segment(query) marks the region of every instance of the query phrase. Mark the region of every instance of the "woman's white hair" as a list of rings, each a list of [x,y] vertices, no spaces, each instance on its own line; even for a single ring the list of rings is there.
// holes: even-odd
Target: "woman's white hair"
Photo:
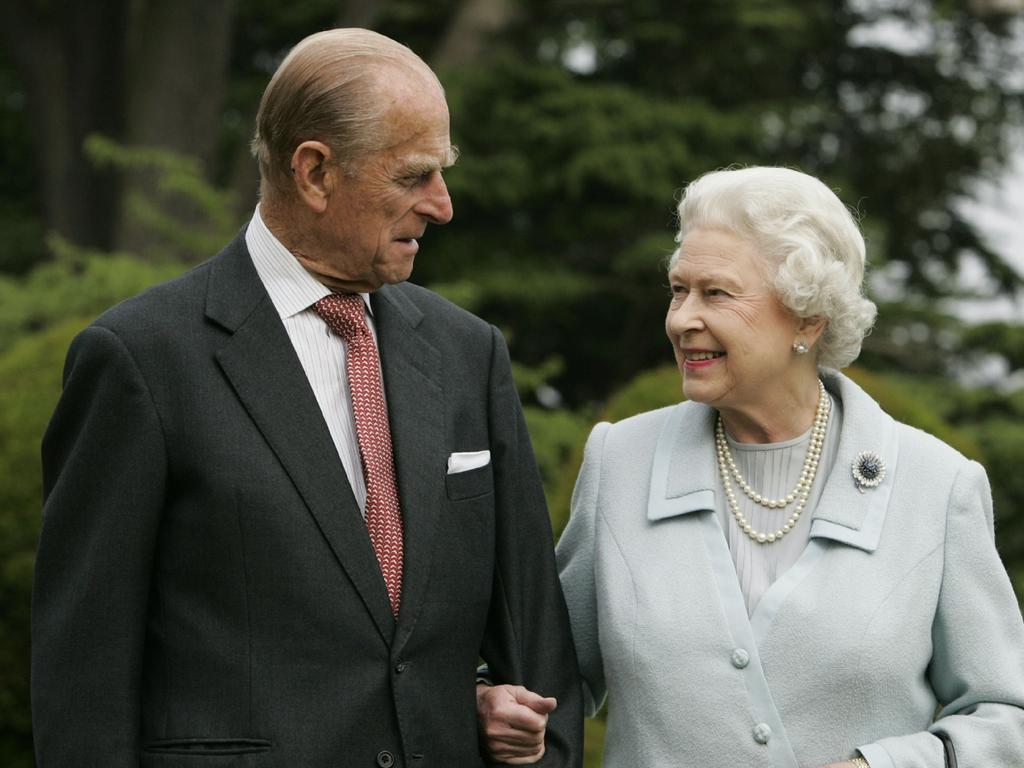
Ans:
[[[778,300],[799,317],[824,317],[828,323],[816,346],[818,364],[837,369],[847,366],[858,357],[863,339],[873,324],[877,309],[862,293],[866,258],[864,239],[853,216],[832,190],[816,178],[795,170],[778,167],[753,167],[717,171],[705,174],[687,186],[678,207],[679,222],[678,243],[690,232],[699,229],[723,230],[754,244],[760,256],[766,261]],[[671,259],[672,266],[678,258],[678,249]]]

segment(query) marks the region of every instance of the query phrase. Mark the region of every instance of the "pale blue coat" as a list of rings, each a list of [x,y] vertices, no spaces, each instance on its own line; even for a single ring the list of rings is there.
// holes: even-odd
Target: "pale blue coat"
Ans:
[[[716,516],[713,409],[687,402],[593,429],[574,496],[571,520],[558,545],[559,565],[592,714],[610,693],[605,768],[749,768],[812,768],[851,757],[858,747],[874,768],[944,768],[940,731],[952,740],[960,768],[1024,768],[1024,624],[1012,589],[994,545],[991,495],[984,470],[932,436],[895,421],[852,381],[836,372],[823,372],[827,388],[843,403],[843,425],[838,455],[814,513],[809,544],[795,565],[769,589],[749,619],[726,542]],[[859,492],[849,468],[861,450],[880,454],[888,471],[880,487]]]

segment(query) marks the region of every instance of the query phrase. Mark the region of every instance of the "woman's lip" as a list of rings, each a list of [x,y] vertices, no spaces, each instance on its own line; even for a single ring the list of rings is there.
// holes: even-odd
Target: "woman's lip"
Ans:
[[[717,362],[725,357],[724,352],[715,357],[697,360],[688,358],[686,350],[683,353],[683,365],[685,369],[695,370],[707,367]],[[712,350],[690,350],[688,354],[693,354],[703,352],[712,352]]]
[[[719,361],[722,358],[710,358],[712,359],[700,360],[690,360],[684,359],[684,368],[691,370],[699,369],[707,367]]]

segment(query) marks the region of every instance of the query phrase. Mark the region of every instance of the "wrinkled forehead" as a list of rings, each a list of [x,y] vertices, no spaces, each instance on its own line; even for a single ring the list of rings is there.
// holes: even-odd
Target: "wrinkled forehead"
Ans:
[[[773,273],[772,266],[760,251],[758,244],[733,232],[716,229],[699,229],[688,232],[669,261],[669,275],[684,276],[693,278],[718,277],[766,279]]]

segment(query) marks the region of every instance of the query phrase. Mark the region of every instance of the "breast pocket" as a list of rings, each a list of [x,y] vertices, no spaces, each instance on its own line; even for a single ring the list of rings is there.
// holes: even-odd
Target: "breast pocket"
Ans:
[[[477,498],[493,493],[493,476],[491,463],[482,467],[446,475],[446,487],[448,498],[453,501]]]

